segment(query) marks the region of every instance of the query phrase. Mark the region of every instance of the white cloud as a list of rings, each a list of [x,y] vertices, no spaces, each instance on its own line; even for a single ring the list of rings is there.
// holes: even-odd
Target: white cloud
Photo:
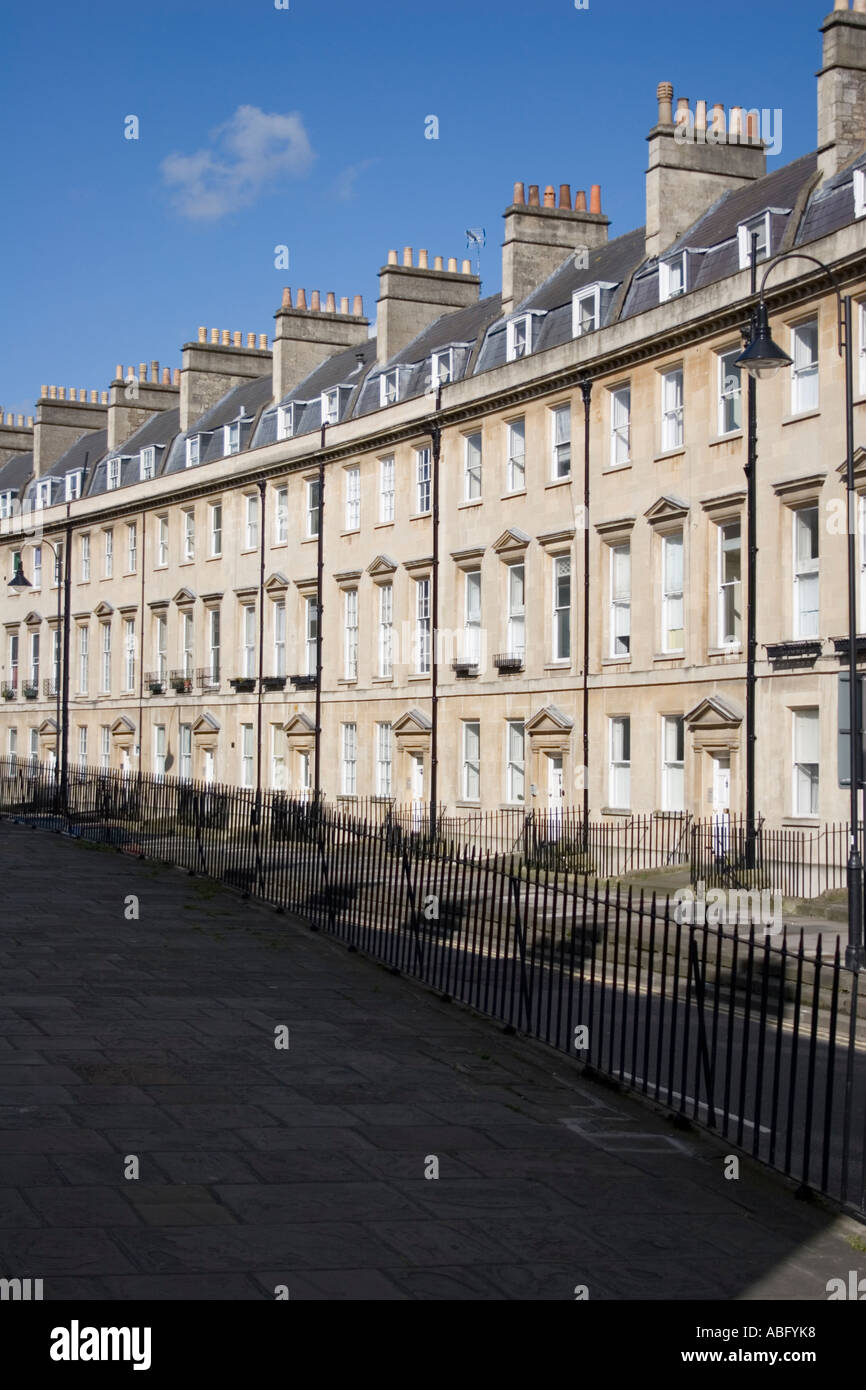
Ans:
[[[266,185],[273,185],[288,177],[303,175],[311,167],[315,157],[300,113],[266,113],[254,106],[245,105],[240,107],[228,121],[211,132],[211,146],[188,155],[173,153],[165,158],[161,166],[164,181],[171,190],[175,206],[183,216],[200,220],[215,220],[240,207],[253,203]]]
[[[340,201],[349,201],[354,198],[356,191],[356,184],[361,174],[377,162],[376,159],[370,158],[344,168],[337,177],[333,186],[333,196]]]

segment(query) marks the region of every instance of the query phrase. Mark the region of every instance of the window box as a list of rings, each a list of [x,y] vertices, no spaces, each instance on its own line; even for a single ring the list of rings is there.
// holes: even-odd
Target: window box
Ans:
[[[38,685],[31,683],[24,683],[22,686],[22,692],[25,699],[30,700],[35,700],[38,696]]]
[[[250,693],[255,692],[256,682],[254,677],[238,677],[234,678],[230,678],[229,683],[235,693]]]
[[[199,668],[196,673],[198,688],[202,690],[212,690],[219,688],[219,672],[211,668]]]
[[[192,690],[192,677],[188,674],[182,671],[172,671],[170,675],[170,683],[172,690],[176,693],[189,694]]]
[[[518,672],[524,669],[524,659],[520,654],[500,653],[494,655],[493,662],[495,668],[501,672]]]
[[[316,678],[315,674],[300,674],[292,674],[289,678],[296,689],[314,689],[316,685]]]
[[[452,662],[452,669],[457,677],[464,677],[477,676],[479,671],[478,661],[463,658],[465,659],[457,659]]]
[[[768,660],[773,663],[784,663],[792,665],[812,665],[822,654],[822,639],[799,639],[770,644],[764,644]]]
[[[145,683],[151,695],[161,695],[165,693],[165,680],[156,673],[148,673],[145,677]]]
[[[0,687],[0,694],[4,700],[8,701],[15,700],[17,693],[16,686],[4,681]]]
[[[52,678],[45,678],[43,681],[43,695],[47,698],[56,698],[58,691],[58,686],[56,680]]]
[[[261,687],[263,691],[284,691],[287,677],[283,676],[266,676],[261,678]]]

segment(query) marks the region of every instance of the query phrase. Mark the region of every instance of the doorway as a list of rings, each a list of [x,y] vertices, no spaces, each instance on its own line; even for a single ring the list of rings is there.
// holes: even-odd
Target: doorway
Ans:
[[[561,832],[562,814],[562,806],[564,795],[563,772],[563,754],[547,754],[548,774],[547,801],[548,838],[553,839],[558,839]]]
[[[730,838],[730,754],[725,754],[713,755],[712,815],[713,850],[717,858],[727,855]]]

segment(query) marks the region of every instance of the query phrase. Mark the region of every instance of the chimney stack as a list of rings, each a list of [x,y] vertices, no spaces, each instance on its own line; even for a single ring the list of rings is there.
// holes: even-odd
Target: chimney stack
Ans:
[[[846,0],[836,0],[836,8],[822,23],[823,49],[822,66],[818,74],[818,163],[823,182],[830,179],[857,156],[866,147],[866,0],[855,0],[850,11]]]
[[[183,345],[181,370],[173,372],[172,387],[179,387],[180,431],[185,432],[230,389],[244,382],[267,374],[271,367],[271,353],[267,350],[267,335],[259,335],[259,347],[255,346],[256,334],[247,335],[247,343],[252,336],[252,346],[243,346],[244,334],[236,330],[211,328],[209,343],[206,331],[199,330],[197,340]],[[148,389],[163,391],[167,389],[161,386]],[[176,390],[171,405],[177,404]]]
[[[328,357],[346,348],[362,344],[367,341],[369,323],[363,314],[361,296],[355,296],[355,308],[350,314],[348,297],[341,298],[339,314],[336,309],[336,296],[334,292],[327,292],[324,308],[321,303],[321,292],[312,290],[308,309],[306,288],[299,288],[293,296],[290,288],[283,290],[281,307],[275,315],[276,327],[273,345],[273,397],[277,402]]]
[[[515,200],[505,211],[505,232],[502,267],[503,295],[503,313],[507,315],[575,251],[594,249],[608,240],[609,219],[601,212],[601,189],[595,184],[591,190],[590,209],[587,213],[585,191],[578,190],[572,210],[570,183],[560,183],[558,207],[554,185],[546,185],[542,202],[539,197],[539,185],[530,184],[528,202],[523,201],[523,182],[514,184]]]
[[[679,97],[674,117],[674,87],[669,81],[657,86],[658,121],[648,135],[649,159],[646,180],[646,255],[657,256],[670,246],[681,232],[708,210],[726,192],[744,186],[766,174],[766,149],[761,141],[747,138],[748,120],[744,127],[742,107],[733,107],[730,133],[726,129],[724,105],[715,105],[708,130],[705,101],[697,101],[694,118],[688,98]]]
[[[124,379],[123,367],[118,364],[115,378],[110,385],[108,395],[107,430],[107,450],[115,450],[153,415],[163,410],[175,408],[178,403],[178,387],[171,385],[171,375],[168,368],[163,369],[161,381],[159,361],[152,360],[150,364],[150,377],[148,381],[146,364],[140,363],[138,378],[130,366]],[[199,328],[199,341],[205,331]]]
[[[467,307],[479,301],[480,279],[470,273],[472,267],[465,261],[461,272],[456,258],[448,258],[447,270],[442,270],[442,257],[434,258],[434,268],[430,270],[427,250],[420,252],[417,266],[413,264],[411,248],[407,247],[404,251],[402,266],[396,263],[396,256],[389,252],[387,262],[379,272],[380,290],[377,308],[377,355],[380,363],[389,360],[442,314]]]
[[[34,435],[32,418],[30,416],[26,425],[22,415],[15,416],[10,413],[4,414],[0,409],[0,467],[16,455],[31,452],[34,447]]]
[[[46,394],[44,389],[38,402],[33,433],[33,476],[39,478],[54,463],[82,436],[105,428],[107,423],[107,409],[104,403],[90,403],[86,389],[80,390],[50,385]]]

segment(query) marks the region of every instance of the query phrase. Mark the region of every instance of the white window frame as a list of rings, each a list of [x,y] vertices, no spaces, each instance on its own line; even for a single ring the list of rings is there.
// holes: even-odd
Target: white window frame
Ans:
[[[858,169],[854,171],[853,184],[855,211],[855,219],[866,217],[866,169]]]
[[[219,685],[221,676],[221,611],[219,607],[209,608],[208,627],[208,648],[210,667],[210,679],[213,685]]]
[[[318,607],[316,597],[306,597],[305,604],[305,675],[315,677],[317,673],[317,639]]]
[[[609,466],[613,468],[625,466],[631,462],[631,389],[630,382],[610,390],[610,443]]]
[[[106,468],[106,486],[107,490],[115,490],[120,486],[122,461],[121,457],[115,457],[108,460]]]
[[[660,374],[661,399],[661,452],[666,453],[681,450],[684,446],[684,366],[677,366]]]
[[[321,521],[321,509],[319,493],[319,478],[307,478],[306,483],[306,539],[318,538]]]
[[[482,580],[481,569],[466,571],[464,575],[464,606],[463,659],[480,667],[481,653],[482,613]]]
[[[192,613],[184,612],[181,616],[181,642],[182,646],[181,663],[183,674],[187,679],[191,679],[194,673],[195,665],[195,646],[194,621]]]
[[[291,439],[294,435],[294,404],[291,403],[287,405],[279,407],[277,413],[277,440]]]
[[[33,547],[33,578],[32,585],[33,589],[40,589],[42,585],[42,573],[43,569],[42,560],[42,546],[38,545]]]
[[[278,677],[286,676],[286,605],[285,600],[278,600],[274,602],[273,615],[273,651],[274,675]]]
[[[862,301],[858,306],[859,330],[859,393],[861,397],[866,397],[866,301]]]
[[[415,581],[415,674],[428,675],[431,669],[431,610],[430,606],[431,580],[429,576],[423,576]]]
[[[526,651],[526,579],[525,562],[521,561],[507,566],[506,584],[507,604],[507,655],[517,657],[525,663]],[[518,589],[518,571],[519,573],[519,592]]]
[[[596,285],[575,291],[572,300],[572,337],[577,338],[596,331],[600,328],[600,305],[601,291],[600,286]],[[582,312],[583,308],[588,302],[591,306],[591,312],[588,317]]]
[[[571,474],[572,416],[570,403],[556,405],[550,409],[551,451],[551,480],[559,481],[569,478]],[[561,437],[560,423],[564,418],[567,423],[567,432]]]
[[[553,589],[552,594],[552,661],[565,663],[571,661],[571,624],[573,595],[572,590],[573,567],[571,554],[564,554],[553,557],[552,572]],[[561,584],[564,578],[568,580],[568,604],[561,603]],[[563,643],[563,628],[567,636],[567,642]],[[563,624],[561,614],[566,614],[567,621]]]
[[[820,509],[816,503],[794,509],[792,547],[794,638],[817,638],[820,634]],[[815,533],[818,554],[800,559],[799,538],[806,529],[803,524],[803,519],[807,513],[813,514],[816,520]],[[815,607],[805,607],[807,586],[814,582],[815,598]]]
[[[685,732],[684,717],[680,715],[663,715],[661,722],[662,803],[662,809],[667,812],[683,812],[685,808]]]
[[[683,528],[666,533],[661,538],[661,652],[677,656],[685,651],[685,536]],[[676,585],[675,578],[670,573],[670,556],[676,553],[678,547],[680,555],[680,584]],[[682,642],[677,646],[670,645],[671,632],[682,632]],[[678,614],[679,624],[674,621]]]
[[[241,676],[248,679],[256,677],[256,608],[254,604],[242,604],[241,610],[242,660]]]
[[[52,479],[45,479],[37,482],[35,492],[35,510],[41,510],[51,505]]]
[[[110,743],[110,726],[106,725],[100,725],[100,766],[101,770],[106,771],[110,769],[111,746]]]
[[[794,416],[813,412],[820,408],[820,349],[819,320],[814,316],[790,327],[791,340],[790,355],[792,359],[791,374],[791,412]],[[803,356],[805,345],[804,335],[807,330],[815,330],[815,357],[806,363]]]
[[[770,254],[771,244],[770,212],[767,211],[738,225],[739,268],[746,271],[751,265],[751,237],[754,230],[759,231],[759,237],[757,261],[767,260]]]
[[[509,320],[506,326],[506,354],[508,363],[530,356],[533,349],[533,323],[531,314],[524,314]]]
[[[435,390],[440,385],[448,384],[454,380],[454,348],[449,348],[432,353],[431,359],[431,388]],[[442,367],[443,359],[445,364],[445,370],[443,375]]]
[[[820,781],[820,713],[818,707],[805,707],[792,710],[792,812],[795,817],[817,817],[819,813]],[[801,731],[807,727],[813,730],[811,736],[817,743],[817,762],[807,761],[799,756],[803,753]],[[804,805],[808,793],[808,808]]]
[[[507,437],[506,494],[525,492],[526,476],[526,425],[525,416],[506,422]]]
[[[322,392],[320,400],[321,408],[321,423],[331,426],[339,423],[340,415],[340,393],[338,387]]]
[[[525,721],[508,719],[506,723],[506,778],[505,799],[508,804],[525,804],[526,746]]]
[[[288,488],[285,486],[274,489],[274,545],[282,545],[287,543],[288,535]]]
[[[609,569],[609,655],[611,659],[626,661],[631,658],[631,542],[625,541],[610,546]],[[618,578],[618,556],[624,560],[627,571],[627,585],[623,585]]]
[[[134,521],[126,524],[127,544],[127,573],[134,574],[137,570],[137,525]]]
[[[415,450],[416,466],[416,515],[421,515],[429,513],[431,509],[432,483],[432,456],[431,449],[426,446]]]
[[[360,477],[360,466],[354,465],[344,470],[344,532],[356,531],[360,529],[361,486]]]
[[[395,518],[395,460],[393,454],[379,459],[379,522],[385,524],[393,522]]]
[[[341,794],[345,796],[357,796],[357,724],[353,722],[341,723]]]
[[[481,431],[475,431],[463,436],[464,466],[464,478],[463,501],[473,501],[481,499],[482,495],[483,469],[483,435]]]
[[[383,679],[393,678],[393,584],[379,584],[378,609],[378,676]]]
[[[241,438],[241,417],[228,423],[223,426],[223,457],[236,455],[240,452]]]
[[[75,470],[65,475],[65,501],[71,501],[78,500],[81,496],[81,491],[83,474],[83,470]]]
[[[718,437],[722,438],[741,433],[743,428],[743,407],[742,374],[741,369],[735,365],[741,349],[728,349],[717,354],[717,388],[718,410],[717,425]],[[738,422],[728,427],[726,420],[727,402],[737,402],[733,412],[739,416]],[[736,378],[732,373],[736,369]],[[731,385],[736,381],[736,386]]]
[[[193,508],[189,508],[182,511],[183,523],[183,557],[185,564],[195,560],[195,512]]]
[[[100,692],[106,694],[111,692],[112,658],[112,629],[110,621],[101,623],[101,642],[100,646],[101,658]]]
[[[209,503],[209,548],[210,558],[219,558],[222,554],[222,518],[223,506],[222,502]]]
[[[688,266],[687,253],[683,251],[675,256],[659,262],[659,302],[664,303],[686,294],[688,290]]]
[[[346,589],[344,595],[344,679],[350,681],[357,681],[358,675],[358,643],[359,637],[358,614],[358,605],[359,595],[357,589]]]
[[[38,689],[39,682],[40,660],[40,635],[39,631],[30,633],[30,684],[34,686]]]
[[[157,558],[156,567],[166,567],[168,563],[169,537],[169,516],[158,516],[157,521]]]
[[[392,793],[393,771],[393,739],[392,724],[379,721],[376,726],[376,795],[380,797],[391,797]]]
[[[394,368],[382,373],[379,379],[380,408],[385,408],[398,402],[400,398],[400,375],[399,368]]]
[[[631,752],[630,748],[631,716],[621,715],[609,717],[609,758],[608,791],[609,805],[614,809],[631,809]]]
[[[276,790],[284,790],[287,785],[287,777],[285,747],[283,743],[284,731],[282,725],[272,723],[270,727],[271,761],[271,787]]]
[[[461,783],[462,801],[480,802],[481,794],[480,772],[481,768],[480,729],[480,720],[462,720],[461,752]]]
[[[254,750],[253,735],[254,731],[252,723],[241,723],[241,787],[250,788],[254,785]]]
[[[199,464],[201,457],[201,437],[198,433],[189,437],[185,442],[185,466],[188,468]]]
[[[179,751],[179,779],[188,782],[192,777],[192,725],[188,723],[180,723],[178,743]]]
[[[159,681],[164,683],[167,678],[167,617],[163,615],[157,615],[155,621],[155,629],[154,633],[155,641],[156,676]]]
[[[245,547],[247,551],[257,549],[259,542],[259,498],[258,493],[244,493],[245,520],[244,531]]]
[[[14,510],[13,501],[15,495],[13,490],[5,490],[0,493],[0,520],[11,518]]]
[[[128,692],[134,690],[135,684],[135,660],[136,656],[135,637],[135,618],[126,618],[124,622],[124,690]]]
[[[166,772],[166,725],[156,723],[153,727],[153,760],[154,774],[157,780],[163,780]]]
[[[91,569],[91,537],[90,533],[82,533],[80,537],[80,582],[84,583],[90,581]]]
[[[78,755],[79,766],[82,770],[87,767],[88,743],[88,729],[86,725],[81,725],[79,728],[79,742]]]
[[[156,468],[156,450],[155,446],[148,446],[141,449],[139,456],[139,481],[146,481],[155,478]]]
[[[113,578],[113,528],[107,528],[103,530],[103,544],[104,548],[103,559],[104,563],[103,574],[104,578]]]
[[[717,590],[716,647],[737,650],[742,646],[742,597],[743,593],[742,564],[743,551],[742,540],[742,525],[739,519],[731,520],[718,524],[717,553]],[[732,548],[727,543],[729,538],[726,533],[733,532],[735,527],[737,532],[738,549],[740,557],[740,575],[736,580],[725,579],[725,555],[732,552]],[[729,637],[727,631],[726,612],[728,604],[727,596],[730,591],[734,596],[734,608],[738,615],[738,621],[733,625],[740,630]]]

